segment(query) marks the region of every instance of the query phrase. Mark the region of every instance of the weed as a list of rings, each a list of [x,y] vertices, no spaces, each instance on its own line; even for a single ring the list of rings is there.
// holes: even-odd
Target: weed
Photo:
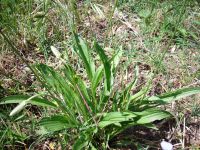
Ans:
[[[137,125],[149,127],[153,128],[153,122],[156,120],[160,120],[172,116],[169,112],[157,108],[158,105],[162,105],[177,99],[200,92],[200,88],[194,88],[182,89],[171,93],[167,93],[163,95],[150,97],[146,95],[150,88],[151,80],[138,92],[133,95],[131,93],[132,89],[136,86],[138,78],[138,69],[136,66],[136,73],[133,81],[127,85],[120,89],[115,89],[113,85],[117,76],[117,69],[123,52],[119,49],[110,59],[104,52],[104,51],[97,42],[94,42],[94,47],[102,63],[97,67],[95,67],[95,62],[91,56],[91,51],[82,39],[75,34],[75,42],[74,49],[79,57],[82,61],[87,74],[87,78],[86,80],[78,74],[77,74],[72,65],[61,58],[57,50],[52,47],[54,54],[63,61],[63,68],[59,71],[56,72],[53,68],[43,64],[36,65],[32,68],[44,87],[48,90],[47,93],[41,93],[49,96],[50,100],[39,98],[41,94],[30,97],[24,96],[14,96],[3,98],[1,104],[14,103],[18,103],[20,104],[11,111],[10,116],[17,114],[19,112],[29,103],[41,106],[45,106],[60,110],[61,112],[50,117],[46,117],[39,121],[39,125],[42,129],[37,133],[44,134],[48,134],[61,130],[74,131],[70,138],[75,140],[73,145],[73,149],[92,148],[102,147],[104,149],[109,147],[108,143],[112,138],[125,129],[131,126]]]

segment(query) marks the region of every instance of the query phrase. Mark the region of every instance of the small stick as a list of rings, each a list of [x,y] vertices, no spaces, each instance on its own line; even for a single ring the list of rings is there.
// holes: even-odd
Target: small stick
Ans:
[[[186,148],[185,147],[185,141],[186,127],[186,119],[184,115],[183,126],[184,124],[183,129],[183,135],[182,139],[183,137],[182,142],[182,149]]]

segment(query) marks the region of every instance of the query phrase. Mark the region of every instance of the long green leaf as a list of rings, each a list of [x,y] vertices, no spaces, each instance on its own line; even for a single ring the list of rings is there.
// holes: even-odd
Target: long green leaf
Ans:
[[[44,118],[39,122],[39,126],[44,127],[42,128],[46,130],[46,132],[53,132],[66,129],[71,128],[77,127],[75,126],[77,125],[70,123],[68,118],[62,115],[57,115],[53,116]]]
[[[103,66],[100,66],[95,73],[92,81],[92,86],[91,84],[92,88],[91,86],[92,92],[94,95],[96,92],[96,90],[103,76]]]
[[[129,112],[111,112],[104,114],[104,117],[102,119],[98,124],[100,128],[103,128],[109,125],[114,124],[120,124],[118,123],[126,121],[130,121],[134,118],[138,116],[137,115],[133,113]]]
[[[96,41],[94,45],[96,50],[99,55],[102,62],[103,62],[104,68],[106,79],[106,89],[109,93],[110,92],[111,86],[111,76],[112,78],[111,70],[111,66],[108,58],[104,52],[104,50],[99,46],[97,42]]]
[[[90,80],[91,82],[93,77],[93,76],[95,72],[95,66],[94,61],[93,61],[88,49],[87,45],[84,42],[77,34],[74,34],[75,39],[76,43],[75,51],[78,53],[83,62],[85,66],[86,71]]]
[[[185,88],[177,90],[172,92],[166,93],[162,95],[149,97],[148,100],[154,102],[156,102],[160,104],[164,104],[169,103],[175,100],[178,100],[185,97],[190,96],[195,94],[200,93],[200,87],[197,87],[193,88]]]
[[[161,120],[167,118],[168,118],[172,115],[170,113],[162,110],[147,110],[143,112],[141,112],[137,113],[141,115],[141,116],[139,120],[137,120],[137,123],[140,124],[146,124],[151,123],[157,120]]]
[[[30,99],[30,96],[24,95],[12,95],[14,96],[9,96],[1,99],[0,102],[0,104],[9,104],[16,103],[20,103],[28,99],[29,97]],[[55,108],[58,106],[54,103],[56,102],[51,102],[45,99],[40,98],[37,97],[33,98],[29,101],[27,102],[33,105],[42,106],[51,107]]]

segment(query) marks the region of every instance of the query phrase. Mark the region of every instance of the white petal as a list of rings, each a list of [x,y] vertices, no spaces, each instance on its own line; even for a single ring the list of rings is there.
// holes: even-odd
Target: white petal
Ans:
[[[60,58],[61,57],[61,53],[53,46],[51,46],[51,50],[56,57],[56,58]]]
[[[162,150],[173,150],[173,145],[170,143],[163,140],[160,145],[161,145]]]

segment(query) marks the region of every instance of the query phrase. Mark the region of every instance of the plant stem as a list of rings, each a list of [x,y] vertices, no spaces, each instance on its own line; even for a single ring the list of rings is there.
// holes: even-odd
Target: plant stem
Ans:
[[[83,100],[84,104],[85,105],[87,109],[90,113],[94,122],[95,122],[95,123],[97,127],[97,122],[93,116],[92,110],[91,109],[87,103],[87,102],[84,97],[79,88],[77,84],[76,83],[76,87],[79,93]]]

